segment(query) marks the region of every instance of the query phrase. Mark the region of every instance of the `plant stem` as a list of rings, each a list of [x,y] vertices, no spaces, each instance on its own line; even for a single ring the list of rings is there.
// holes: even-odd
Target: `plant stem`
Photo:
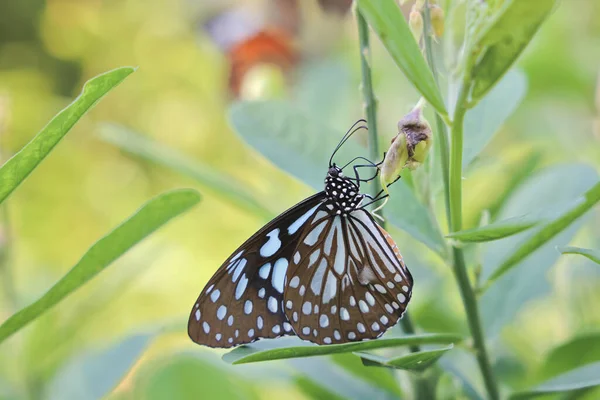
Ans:
[[[484,383],[490,399],[495,400],[500,399],[496,381],[493,374],[485,342],[476,296],[468,276],[463,252],[461,248],[453,247],[453,269],[460,291],[467,317],[469,327],[472,337],[477,360],[483,377]],[[451,139],[452,141],[450,159],[449,191],[450,197],[450,231],[454,232],[462,230],[462,169],[463,129],[464,119],[467,109],[467,82],[463,82],[460,89],[454,115]]]
[[[450,208],[449,179],[449,144],[448,133],[445,122],[440,114],[435,112],[435,122],[437,134],[434,136],[434,140],[437,145],[437,150],[440,155],[444,193],[446,215],[448,227],[451,219]],[[432,32],[430,18],[429,1],[426,0],[423,12],[424,30],[424,43],[426,58],[433,75],[437,87],[440,88],[439,81],[439,74],[435,63],[435,59],[433,55],[433,45],[430,32]]]
[[[356,13],[359,35],[359,41],[362,79],[361,86],[367,122],[369,151],[371,160],[377,160],[379,157],[378,135],[376,114],[377,110],[377,101],[374,95],[372,84],[371,69],[369,62],[370,54],[370,49],[368,25],[362,14],[357,9]],[[373,196],[377,194],[380,189],[378,180],[375,180],[372,191]]]
[[[362,85],[361,85],[367,119],[369,151],[371,160],[377,160],[379,157],[379,150],[377,126],[376,114],[377,108],[377,101],[374,94],[372,84],[370,60],[369,31],[368,25],[360,11],[356,10],[359,39],[362,80]],[[424,400],[433,398],[432,388],[428,379],[418,376],[413,379],[414,390],[416,398]],[[400,322],[403,332],[409,334],[415,334],[415,329],[407,311],[406,311]],[[380,183],[376,178],[372,185],[371,192],[372,196],[376,196],[380,190]],[[414,345],[409,348],[411,352],[420,352],[420,346]],[[385,220],[380,225],[386,230]],[[383,209],[378,212],[383,218]]]

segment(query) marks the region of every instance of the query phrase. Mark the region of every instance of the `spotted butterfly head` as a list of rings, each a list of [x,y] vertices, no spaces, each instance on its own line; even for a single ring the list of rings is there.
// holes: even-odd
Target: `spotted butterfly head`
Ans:
[[[329,169],[325,181],[325,193],[328,199],[333,206],[337,214],[345,215],[353,211],[359,207],[365,195],[359,193],[359,187],[349,178],[343,175],[342,169],[334,164]]]

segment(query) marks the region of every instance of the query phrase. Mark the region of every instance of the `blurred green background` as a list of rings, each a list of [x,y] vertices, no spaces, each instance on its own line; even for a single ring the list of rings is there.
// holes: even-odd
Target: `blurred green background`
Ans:
[[[273,166],[236,136],[228,122],[228,108],[235,99],[286,99],[316,121],[341,133],[363,116],[356,26],[352,13],[326,12],[313,1],[301,2],[296,13],[285,11],[285,1],[109,0],[5,0],[0,3],[0,149],[2,162],[24,146],[58,110],[68,104],[88,78],[125,64],[140,68],[78,123],[67,138],[6,203],[0,232],[3,260],[0,293],[0,321],[33,300],[60,278],[91,244],[156,193],[175,187],[198,187],[204,198],[200,205],[136,247],[101,276],[0,347],[0,398],[96,398],[105,394],[114,399],[145,398],[311,398],[309,392],[297,389],[298,378],[337,368],[326,360],[311,359],[309,364],[257,364],[244,368],[227,366],[218,357],[221,352],[202,349],[187,339],[187,315],[203,285],[236,247],[266,222],[266,218],[229,202],[211,188],[162,165],[131,154],[107,142],[106,133],[127,130],[181,153],[224,178],[235,177],[273,216],[311,194],[313,190]],[[539,204],[558,205],[575,197],[597,179],[600,160],[600,2],[584,0],[563,1],[516,64],[528,80],[526,96],[465,175],[465,220],[476,226],[484,208],[509,215],[535,211]],[[511,305],[500,328],[491,323],[486,326],[495,346],[494,367],[509,385],[519,388],[553,374],[542,368],[550,350],[574,336],[600,331],[600,268],[582,257],[560,256],[552,246],[544,250],[544,274],[522,276],[517,300],[508,289],[498,297]],[[417,327],[431,331],[466,332],[462,307],[450,270],[431,251],[404,232],[392,231],[417,281],[410,310]],[[236,96],[229,87],[231,56],[217,42],[240,26],[221,21],[222,31],[207,28],[216,16],[243,6],[250,24],[297,24],[289,33],[296,58],[283,69],[255,69],[244,77],[243,90]],[[374,36],[372,61],[382,143],[388,143],[396,131],[396,123],[419,98]],[[597,209],[561,238],[559,244],[600,249],[600,214]],[[513,177],[526,168],[528,176],[511,192],[507,190]],[[498,198],[508,192],[513,198],[503,210],[496,210]],[[499,309],[483,307],[484,316]],[[330,382],[345,382],[337,374]]]

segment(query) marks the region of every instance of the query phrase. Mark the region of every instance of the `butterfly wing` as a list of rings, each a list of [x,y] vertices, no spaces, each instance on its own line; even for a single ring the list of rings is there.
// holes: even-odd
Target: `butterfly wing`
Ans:
[[[288,285],[284,295],[285,311],[298,337],[321,344],[338,343],[376,338],[397,322],[405,310],[411,295],[413,281],[410,273],[406,267],[395,243],[388,233],[378,225],[369,212],[358,208],[346,217],[318,211],[306,228],[296,250],[306,256],[299,259],[298,263],[292,262],[287,272]]]
[[[200,295],[191,312],[188,324],[188,333],[193,342],[212,347],[229,347],[252,342],[260,338],[272,338],[294,333],[282,307],[286,270],[293,260],[299,260],[300,255],[294,253],[299,239],[302,235],[309,219],[323,204],[326,196],[321,192],[296,205],[271,221],[239,247],[225,262],[210,280]]]

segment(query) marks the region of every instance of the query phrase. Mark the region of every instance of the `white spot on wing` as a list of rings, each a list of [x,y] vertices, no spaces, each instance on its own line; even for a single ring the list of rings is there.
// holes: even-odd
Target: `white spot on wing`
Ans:
[[[273,287],[280,293],[283,293],[284,286],[284,282],[288,265],[288,261],[284,258],[279,258],[275,263],[273,268],[272,283]]]
[[[323,294],[322,296],[323,300],[323,304],[328,304],[331,299],[335,297],[337,290],[337,280],[334,275],[331,271],[329,271],[326,282]]]
[[[323,258],[320,263],[314,275],[310,285],[311,289],[315,295],[319,296],[321,292],[321,288],[325,272],[327,269],[327,259]]]
[[[291,235],[297,232],[297,231],[308,219],[316,210],[321,204],[318,204],[312,208],[304,214],[291,224],[288,228],[288,233]]]
[[[265,258],[274,255],[278,251],[281,246],[281,242],[279,238],[279,232],[281,231],[277,228],[267,234],[268,240],[260,249],[260,255]]]
[[[224,319],[227,312],[227,307],[224,305],[222,305],[218,308],[217,313],[217,317],[219,320],[223,320]]]
[[[269,275],[271,267],[271,265],[270,263],[266,263],[259,268],[259,276],[263,279],[267,279]]]
[[[251,300],[246,300],[246,301],[244,305],[244,313],[248,315],[252,313],[253,308],[253,304]]]
[[[305,244],[309,246],[313,246],[319,239],[320,235],[327,224],[328,222],[329,221],[325,220],[319,224],[309,232],[309,234],[305,237],[304,242]]]
[[[211,293],[210,297],[213,303],[217,301],[220,295],[220,291],[218,288]]]
[[[268,300],[268,308],[271,312],[276,313],[277,313],[278,306],[277,301],[274,297],[270,296]]]
[[[240,279],[236,287],[235,294],[235,299],[238,300],[242,297],[247,287],[248,281],[248,279],[245,274],[243,274]]]

